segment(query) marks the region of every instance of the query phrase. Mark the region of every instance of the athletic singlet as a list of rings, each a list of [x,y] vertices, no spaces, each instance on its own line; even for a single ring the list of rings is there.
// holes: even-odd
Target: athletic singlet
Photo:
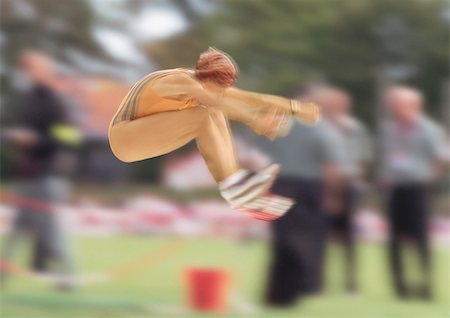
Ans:
[[[159,96],[152,88],[154,82],[162,77],[178,73],[183,73],[188,74],[189,70],[185,69],[173,69],[171,70],[164,70],[151,73],[146,76],[137,82],[128,93],[121,103],[118,110],[113,119],[112,124],[113,125],[123,121],[129,121],[161,112],[181,110],[199,105],[197,99],[178,100]]]

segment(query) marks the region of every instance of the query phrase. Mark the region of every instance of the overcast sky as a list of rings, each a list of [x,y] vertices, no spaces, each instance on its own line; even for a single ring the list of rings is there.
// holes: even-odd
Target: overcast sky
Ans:
[[[133,15],[115,6],[125,0],[91,0],[91,4],[97,14],[103,18],[114,21],[120,22],[122,26],[120,30],[107,27],[98,26],[93,31],[95,37],[108,53],[119,60],[125,62],[139,65],[146,64],[147,60],[137,48],[137,44],[142,41],[149,41],[169,37],[184,30],[187,26],[187,22],[181,14],[172,7],[163,5],[153,5],[151,4],[138,13]]]

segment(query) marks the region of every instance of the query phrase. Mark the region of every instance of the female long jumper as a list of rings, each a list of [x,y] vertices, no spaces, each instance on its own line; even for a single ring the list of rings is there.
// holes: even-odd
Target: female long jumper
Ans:
[[[233,87],[238,75],[237,66],[230,56],[214,48],[210,48],[200,55],[194,70],[186,69],[175,69],[158,71],[148,74],[134,85],[122,102],[109,127],[109,140],[111,148],[116,157],[125,162],[131,162],[156,157],[174,151],[194,139],[207,165],[210,172],[218,184],[219,191],[225,200],[234,208],[258,219],[273,220],[283,215],[294,203],[291,199],[271,194],[270,188],[279,171],[279,165],[272,165],[257,172],[251,172],[240,168],[237,161],[228,120],[240,121],[250,127],[256,133],[272,139],[288,133],[292,117],[297,117],[301,123],[315,124],[320,119],[320,110],[315,104],[302,104],[297,101],[276,96],[249,92]]]

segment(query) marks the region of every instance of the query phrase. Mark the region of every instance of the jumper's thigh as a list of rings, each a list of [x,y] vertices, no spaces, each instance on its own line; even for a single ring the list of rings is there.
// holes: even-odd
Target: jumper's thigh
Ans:
[[[117,158],[125,162],[130,162],[142,160],[159,156],[168,153],[181,147],[197,137],[201,125],[208,115],[208,111],[202,107],[195,107],[184,110],[163,112],[130,121],[120,122],[110,126],[109,133],[109,141],[112,151]]]

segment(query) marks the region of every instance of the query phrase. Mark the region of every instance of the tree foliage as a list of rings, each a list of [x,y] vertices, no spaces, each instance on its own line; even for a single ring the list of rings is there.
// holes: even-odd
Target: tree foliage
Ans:
[[[449,78],[448,61],[449,34],[447,2],[439,0],[424,1],[420,0],[399,1],[385,0],[276,0],[228,0],[219,2],[213,14],[201,18],[185,33],[174,38],[150,45],[148,49],[163,67],[174,66],[181,56],[183,62],[193,61],[198,52],[210,45],[218,47],[230,53],[237,61],[241,70],[240,86],[285,95],[293,94],[300,85],[312,82],[327,82],[348,89],[355,99],[355,111],[368,122],[373,121],[377,87],[386,82],[401,82],[414,85],[424,90],[432,111],[436,114],[439,110],[443,82]]]

